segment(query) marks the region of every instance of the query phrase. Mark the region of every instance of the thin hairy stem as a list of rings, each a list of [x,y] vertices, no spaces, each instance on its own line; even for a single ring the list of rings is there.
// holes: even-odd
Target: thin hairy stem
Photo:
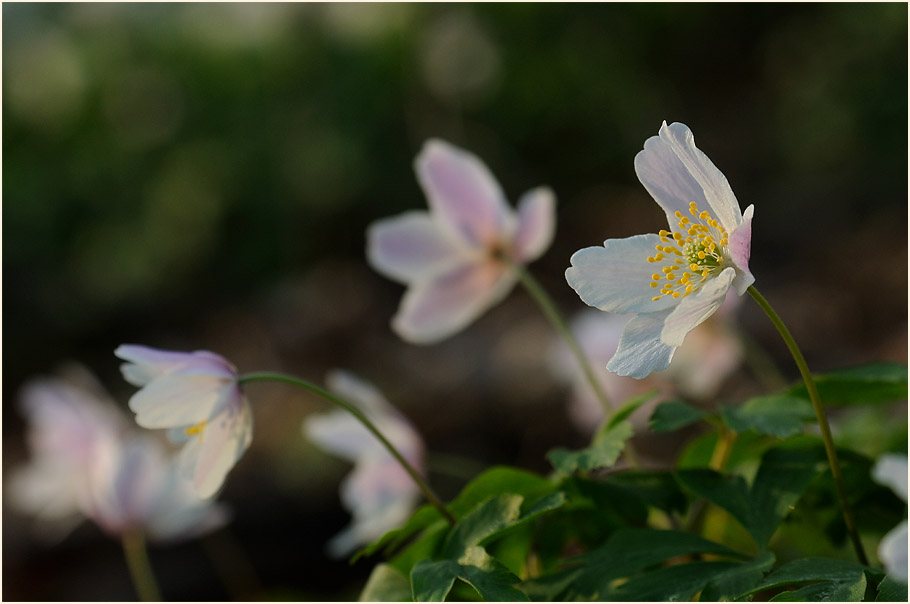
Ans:
[[[791,334],[781,319],[766,300],[757,290],[754,286],[750,286],[747,291],[767,315],[778,331],[791,353],[804,381],[812,403],[820,429],[830,467],[832,472],[846,527],[859,561],[866,566],[868,561],[858,532],[852,510],[850,506],[831,432],[823,406],[816,386],[803,356]]]
[[[357,407],[336,395],[308,381],[295,377],[273,372],[257,372],[242,375],[238,377],[238,385],[259,381],[270,381],[291,384],[318,395],[348,412],[364,425],[383,445],[417,484],[428,501],[437,508],[450,524],[456,524],[456,520],[442,502],[416,470],[411,466],[395,447]]]

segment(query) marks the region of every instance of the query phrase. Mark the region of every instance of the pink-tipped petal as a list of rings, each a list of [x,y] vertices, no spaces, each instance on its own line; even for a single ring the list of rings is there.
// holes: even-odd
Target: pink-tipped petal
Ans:
[[[683,298],[679,304],[668,316],[660,336],[661,341],[667,345],[677,347],[682,344],[686,334],[712,315],[722,304],[735,275],[735,270],[731,268],[726,268],[718,275],[706,281],[698,292]]]
[[[646,261],[656,253],[655,246],[661,243],[657,234],[648,234],[619,239],[606,240],[603,247],[588,247],[574,253],[570,260],[572,266],[566,270],[566,280],[586,304],[605,311],[617,313],[657,312],[676,305],[678,301],[667,295],[656,301],[652,300],[656,290],[650,286],[654,265]]]
[[[728,232],[735,230],[742,220],[738,203],[726,178],[703,152],[695,146],[694,136],[687,126],[678,122],[668,125],[664,122],[657,136],[650,137],[645,143],[644,150],[637,154],[635,160],[635,170],[641,182],[666,213],[670,225],[674,228],[678,221],[674,212],[679,211],[688,217],[689,203],[695,201],[701,210],[709,210]]]
[[[370,264],[376,271],[392,279],[405,283],[409,283],[416,280],[430,278],[451,268],[463,260],[466,254],[474,253],[454,241],[450,237],[428,213],[423,211],[411,211],[395,217],[380,220],[371,224],[367,232],[367,257]]]
[[[539,187],[524,194],[517,205],[518,219],[518,227],[513,246],[516,257],[519,261],[526,263],[537,259],[548,249],[553,240],[556,225],[555,196],[550,188],[544,187]]]
[[[497,244],[507,233],[511,212],[499,185],[486,166],[474,155],[441,140],[428,140],[414,162],[418,180],[426,195],[431,212],[452,235],[472,248],[484,248]]]
[[[749,262],[751,251],[752,219],[754,206],[750,204],[743,215],[743,222],[737,229],[730,234],[728,247],[731,259],[737,269],[737,274],[733,282],[733,287],[740,296],[744,294],[748,288],[755,280],[749,269]]]
[[[673,310],[665,310],[660,312],[638,314],[628,322],[624,329],[616,352],[607,365],[607,369],[621,376],[643,379],[653,372],[665,369],[669,364],[676,348],[661,342],[660,335],[667,317]]]
[[[433,281],[414,284],[404,295],[398,312],[392,320],[392,328],[405,340],[414,343],[425,344],[437,342],[463,329],[489,308],[500,301],[510,292],[516,281],[515,276],[502,264],[495,262],[484,262],[465,265]]]
[[[201,373],[208,373],[229,378],[236,374],[235,368],[222,357],[208,351],[178,352],[161,350],[138,345],[120,345],[113,354],[128,362],[121,365],[121,370],[126,381],[140,387],[159,377],[183,368],[194,368]]]

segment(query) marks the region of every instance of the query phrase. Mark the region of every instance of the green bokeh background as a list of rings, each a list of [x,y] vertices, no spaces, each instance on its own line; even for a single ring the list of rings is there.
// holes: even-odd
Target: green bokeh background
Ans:
[[[546,471],[545,450],[580,440],[565,416],[566,392],[542,369],[552,333],[525,293],[516,292],[463,333],[433,347],[402,343],[387,327],[403,289],[370,270],[364,258],[364,230],[375,219],[426,206],[411,165],[424,140],[435,135],[467,148],[486,160],[512,200],[534,185],[547,184],[558,194],[557,240],[532,270],[569,315],[585,307],[562,278],[571,252],[604,240],[663,228],[663,215],[634,177],[632,159],[665,119],[689,124],[699,145],[727,176],[742,206],[756,204],[751,264],[759,288],[785,318],[815,371],[880,360],[907,361],[907,4],[45,4],[3,3],[3,473],[26,458],[16,395],[24,381],[72,360],[88,366],[124,406],[131,391],[119,377],[112,350],[122,342],[221,352],[244,370],[280,369],[319,381],[330,367],[345,367],[376,383],[413,419],[434,450]],[[335,489],[348,466],[323,456],[300,438],[300,419],[326,406],[283,387],[251,386],[257,425],[253,447],[232,475],[222,497],[236,511],[229,537],[247,561],[256,578],[241,589],[256,599],[354,599],[372,563],[332,562],[321,552],[324,541],[347,522]],[[5,599],[128,599],[133,596],[117,545],[88,524],[53,548],[34,540],[25,519],[3,506]],[[193,543],[151,552],[168,600],[238,598],[223,586],[204,545]],[[761,312],[747,303],[740,315],[744,329],[768,349],[789,379],[798,375]],[[746,371],[732,379],[725,395],[755,390],[755,381]],[[441,491],[450,495],[460,483],[439,479]]]

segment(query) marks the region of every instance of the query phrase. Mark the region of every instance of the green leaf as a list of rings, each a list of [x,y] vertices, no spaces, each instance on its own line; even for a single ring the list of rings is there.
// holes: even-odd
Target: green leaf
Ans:
[[[411,585],[415,602],[443,602],[451,589],[455,580],[460,573],[460,565],[452,560],[445,560],[437,561],[423,560],[414,566],[410,574]]]
[[[459,578],[473,587],[483,599],[489,602],[518,601],[528,601],[528,596],[513,586],[521,582],[519,578],[491,559],[491,563],[484,568],[476,566],[462,566]]]
[[[887,575],[878,586],[878,593],[876,597],[876,601],[885,602],[908,602],[908,584],[898,581]]]
[[[395,555],[388,563],[403,574],[409,574],[414,565],[420,561],[434,557],[441,547],[443,541],[450,529],[450,525],[444,520],[440,519],[437,523],[424,530],[420,536]]]
[[[866,581],[862,566],[852,562],[823,558],[801,558],[785,564],[767,576],[761,584],[749,590],[745,595],[768,589],[801,583],[814,582],[814,584],[778,594],[771,601],[861,601],[865,591]]]
[[[631,422],[623,421],[613,426],[605,425],[595,437],[590,447],[574,452],[561,448],[552,450],[546,455],[555,468],[567,474],[571,474],[577,469],[583,471],[590,471],[597,468],[613,466],[625,447],[625,443],[633,434]]]
[[[380,563],[373,570],[364,588],[359,597],[360,602],[393,602],[412,601],[411,587],[407,576],[387,564]]]
[[[661,568],[633,578],[608,592],[606,599],[613,601],[655,601],[688,602],[712,580],[740,566],[737,562],[712,561],[708,562],[693,562]]]
[[[824,405],[841,405],[883,403],[906,399],[908,391],[908,369],[906,364],[894,363],[879,363],[842,370],[813,377]],[[788,393],[805,399],[809,398],[804,384],[800,383],[789,389]]]
[[[443,519],[438,509],[430,504],[425,504],[417,509],[403,526],[389,531],[377,540],[361,549],[352,557],[351,562],[355,562],[362,557],[372,555],[381,549],[387,552],[394,549],[414,534]]]
[[[501,495],[489,499],[480,505],[457,524],[446,540],[443,549],[443,558],[458,558],[470,547],[476,545],[494,533],[508,526],[518,519],[523,496],[518,495]]]
[[[656,395],[658,391],[655,389],[645,393],[634,397],[625,402],[622,406],[613,413],[606,425],[606,428],[613,428],[626,419],[643,404],[648,401]]]
[[[620,529],[615,532],[604,546],[575,559],[582,564],[578,577],[570,588],[576,596],[588,599],[598,599],[607,593],[612,582],[638,572],[672,557],[704,553],[743,558],[745,555],[720,544],[706,540],[694,534],[676,531],[649,529]]]
[[[604,478],[603,482],[613,485],[623,490],[627,498],[633,498],[638,499],[647,505],[669,512],[681,512],[685,510],[687,504],[686,499],[672,473],[668,471],[633,471],[619,473]]]
[[[775,556],[770,552],[763,552],[759,557],[752,561],[740,564],[713,577],[704,588],[699,599],[703,601],[731,601],[739,599],[742,595],[761,581],[763,576],[771,569],[775,561]]]
[[[672,431],[693,423],[703,418],[707,413],[680,401],[670,401],[662,403],[656,407],[649,420],[649,425],[652,432],[657,433]]]
[[[773,395],[753,398],[741,406],[723,408],[721,414],[726,424],[735,432],[740,433],[752,430],[759,433],[781,438],[785,438],[802,432],[806,420],[813,420],[815,416],[811,403],[804,399],[793,396]]]
[[[456,518],[461,518],[472,510],[481,502],[491,497],[506,493],[521,495],[527,498],[549,494],[556,490],[556,485],[545,478],[531,472],[505,466],[498,466],[489,469],[478,476],[465,486],[462,491],[447,507]]]
[[[712,470],[704,469],[678,470],[676,474],[677,480],[690,491],[729,512],[752,536],[759,548],[764,549],[780,523],[790,512],[811,481],[825,468],[823,453],[817,446],[810,447],[786,445],[769,450],[764,454],[755,479],[750,489],[741,476],[724,476]]]

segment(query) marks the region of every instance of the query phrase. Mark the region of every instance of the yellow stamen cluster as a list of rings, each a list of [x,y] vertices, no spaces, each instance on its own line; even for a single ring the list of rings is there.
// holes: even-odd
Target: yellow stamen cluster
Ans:
[[[647,258],[649,263],[660,263],[666,260],[666,265],[652,275],[651,288],[660,288],[660,294],[651,299],[658,302],[664,295],[679,299],[698,291],[708,278],[723,268],[724,262],[723,251],[728,243],[728,235],[723,226],[706,211],[699,211],[696,202],[691,202],[688,208],[693,220],[678,211],[674,213],[679,221],[675,233],[662,230],[658,233],[661,243],[655,246],[657,253]]]
[[[199,435],[200,440],[201,438],[206,426],[207,421],[203,421],[187,428],[186,427],[184,431],[186,435],[191,436]]]

